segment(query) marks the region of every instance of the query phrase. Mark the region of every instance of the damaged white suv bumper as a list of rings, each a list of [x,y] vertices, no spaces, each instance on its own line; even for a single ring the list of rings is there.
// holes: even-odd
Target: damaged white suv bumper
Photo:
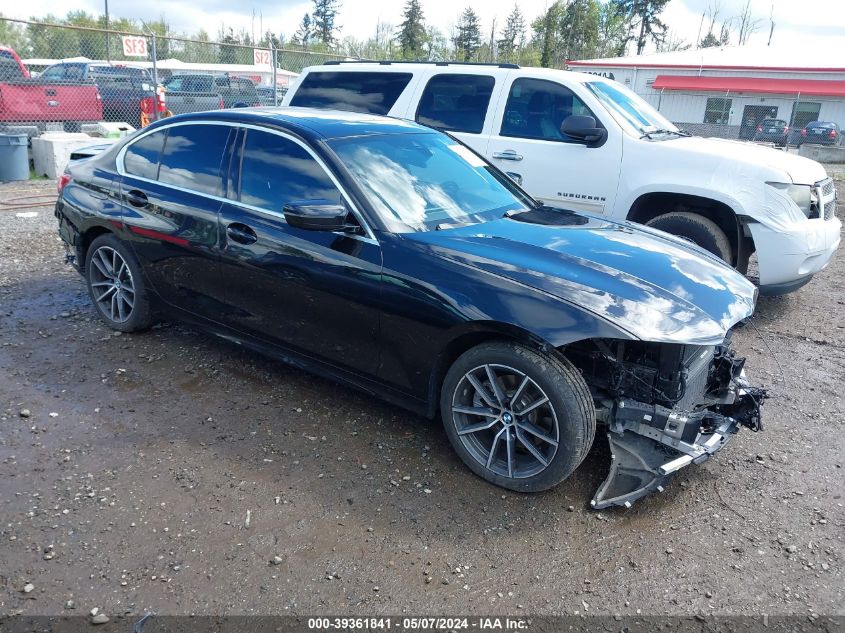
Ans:
[[[814,275],[824,269],[829,263],[840,244],[842,223],[836,215],[836,192],[832,179],[828,178],[813,185],[814,203],[810,211],[810,217],[804,217],[797,208],[790,209],[792,214],[780,213],[776,222],[766,218],[746,224],[746,228],[750,233],[757,251],[760,290],[761,294],[776,295],[793,291],[808,283]],[[773,200],[778,194],[772,190],[767,205],[790,204],[787,200]],[[789,222],[783,219],[789,217]]]

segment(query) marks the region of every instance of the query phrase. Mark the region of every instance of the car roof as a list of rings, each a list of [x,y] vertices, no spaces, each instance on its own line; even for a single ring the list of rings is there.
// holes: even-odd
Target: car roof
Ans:
[[[351,62],[330,62],[305,68],[303,74],[318,72],[421,72],[434,68],[439,72],[453,72],[463,74],[498,76],[510,72],[521,75],[552,80],[559,80],[564,77],[569,81],[574,81],[582,83],[589,81],[608,81],[604,78],[597,75],[562,69],[535,67],[524,67],[512,64],[445,62],[417,62],[353,61]]]
[[[163,119],[158,125],[166,125],[170,122],[209,121],[263,125],[289,130],[302,136],[326,139],[333,139],[376,134],[433,133],[432,129],[410,121],[365,113],[298,107],[260,107],[218,110],[185,114]]]

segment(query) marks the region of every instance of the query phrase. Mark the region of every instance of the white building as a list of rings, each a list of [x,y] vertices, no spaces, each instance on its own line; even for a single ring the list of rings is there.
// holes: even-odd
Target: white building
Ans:
[[[784,119],[792,130],[798,130],[813,120],[833,121],[845,127],[845,67],[841,58],[831,59],[811,50],[794,50],[747,46],[702,49],[634,56],[568,62],[569,69],[613,78],[643,97],[679,126],[700,133],[730,137],[751,138],[759,121],[765,118]]]

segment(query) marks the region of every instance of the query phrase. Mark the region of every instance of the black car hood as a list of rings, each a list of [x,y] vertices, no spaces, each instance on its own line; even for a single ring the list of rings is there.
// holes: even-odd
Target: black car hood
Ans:
[[[647,341],[707,345],[721,343],[730,327],[753,313],[757,290],[745,277],[698,247],[667,234],[627,223],[619,223],[584,214],[545,209],[538,209],[485,223],[404,235],[409,239],[427,244],[436,255],[527,285],[596,314],[639,339]]]

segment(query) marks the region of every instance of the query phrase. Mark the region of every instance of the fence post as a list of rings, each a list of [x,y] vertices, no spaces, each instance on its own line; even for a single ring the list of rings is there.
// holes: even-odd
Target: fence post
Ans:
[[[272,58],[272,64],[273,74],[272,78],[273,96],[273,101],[274,107],[278,106],[277,93],[277,51],[271,39],[270,43]]]
[[[151,31],[151,44],[152,66],[152,75],[154,90],[153,108],[154,116],[154,120],[159,120],[158,101],[158,90],[157,59],[156,39],[156,35],[154,31]]]

